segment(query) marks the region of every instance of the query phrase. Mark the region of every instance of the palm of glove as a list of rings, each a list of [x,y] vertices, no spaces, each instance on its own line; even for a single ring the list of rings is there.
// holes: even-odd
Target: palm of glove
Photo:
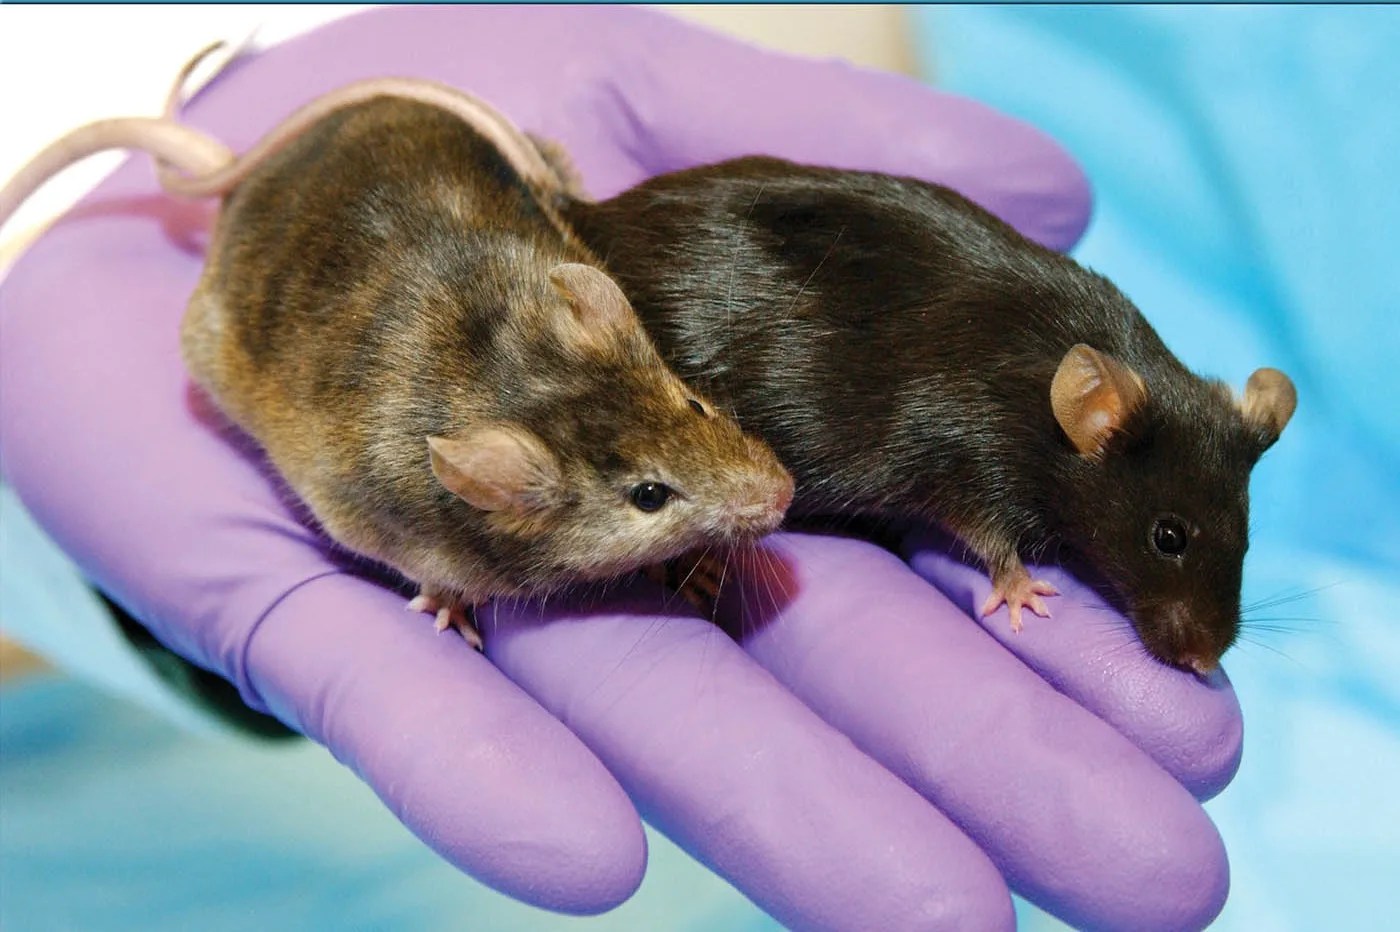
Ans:
[[[181,234],[199,228],[204,215],[156,196],[148,160],[137,157],[29,252],[4,284],[0,398],[6,475],[41,522],[94,578],[179,652],[237,682],[245,697],[320,741],[365,779],[402,821],[453,863],[516,897],[571,913],[603,910],[629,895],[645,866],[639,812],[788,925],[818,928],[1008,927],[1012,921],[1007,884],[1078,925],[1176,929],[1204,925],[1222,905],[1228,875],[1219,838],[1193,798],[1217,792],[1234,773],[1241,739],[1238,707],[1224,678],[1207,686],[1146,659],[1126,626],[1069,576],[1044,571],[1065,596],[1014,638],[1003,615],[972,621],[991,583],[917,534],[896,554],[856,539],[785,533],[769,540],[767,559],[747,561],[721,608],[737,642],[641,581],[589,606],[502,605],[482,613],[487,659],[404,612],[401,595],[354,571],[302,523],[253,454],[228,436],[191,393],[178,356],[177,324],[202,259]],[[657,172],[753,152],[850,167],[914,174],[953,185],[1046,244],[1068,247],[1085,224],[1088,199],[1078,170],[1042,136],[986,109],[889,76],[768,55],[637,9],[385,9],[343,21],[235,67],[190,108],[191,120],[241,150],[302,101],[353,79],[391,73],[438,78],[484,96],[527,129],[565,144],[594,195],[603,198]]]

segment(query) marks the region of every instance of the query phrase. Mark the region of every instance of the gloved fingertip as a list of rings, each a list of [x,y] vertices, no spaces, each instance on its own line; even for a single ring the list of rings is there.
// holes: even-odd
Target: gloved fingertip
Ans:
[[[567,822],[550,839],[547,848],[524,843],[512,851],[506,842],[497,847],[503,869],[486,877],[478,844],[474,842],[458,853],[450,844],[439,849],[446,859],[465,872],[482,879],[500,891],[531,905],[568,915],[591,916],[609,912],[629,900],[639,888],[647,871],[648,851],[645,833],[634,814],[621,819],[605,805],[591,810],[581,806],[571,808]],[[469,838],[473,826],[463,825],[452,834]]]
[[[907,929],[983,930],[990,932],[1013,932],[1016,927],[1016,918],[1009,890],[1002,876],[993,868],[982,869],[985,862],[980,859],[967,865],[977,869],[967,872],[957,883],[945,882],[922,903],[922,909],[910,915]]]
[[[485,884],[532,905],[569,914],[594,914],[614,908],[635,893],[645,871],[648,850],[640,817],[621,786],[581,741],[455,633],[437,635],[429,618],[404,614],[403,597],[357,577],[341,573],[316,577],[281,599],[249,638],[247,668],[250,682],[284,720],[296,721],[368,784],[398,819],[443,858]]]
[[[979,618],[976,611],[992,588],[985,570],[958,558],[958,545],[937,532],[917,528],[906,536],[900,551],[914,570],[1059,691],[1097,715],[1142,749],[1198,799],[1209,799],[1229,784],[1239,767],[1243,743],[1243,721],[1238,699],[1228,678],[1219,670],[1208,681],[1166,666],[1147,654],[1129,621],[1105,603],[1098,593],[1059,566],[1032,566],[1034,576],[1050,581],[1062,594],[1047,600],[1051,618],[1032,618],[1022,631],[1012,634],[1004,608]]]
[[[1139,932],[1182,932],[1207,929],[1223,910],[1230,888],[1229,865],[1222,838],[1204,811],[1197,808],[1193,816],[1185,817],[1183,812],[1169,813],[1162,823],[1164,830],[1141,838],[1132,861],[1117,883],[1100,887],[1090,902],[1060,910],[1056,913],[1075,927],[1086,929],[1133,929]],[[1145,818],[1144,824],[1151,827],[1154,820]]]

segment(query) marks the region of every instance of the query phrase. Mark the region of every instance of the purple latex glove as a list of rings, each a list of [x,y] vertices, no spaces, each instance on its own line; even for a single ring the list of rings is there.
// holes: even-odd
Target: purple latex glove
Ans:
[[[915,534],[900,557],[861,540],[794,534],[774,536],[721,609],[738,642],[638,582],[594,606],[502,606],[481,617],[490,661],[403,610],[402,596],[345,570],[281,501],[258,460],[229,440],[192,394],[178,356],[177,323],[201,265],[188,236],[208,215],[158,196],[148,158],[128,162],[18,263],[0,291],[0,466],[35,516],[83,567],[176,651],[238,683],[246,699],[321,742],[370,784],[401,820],[451,862],[497,888],[535,904],[572,912],[602,911],[629,896],[645,867],[640,813],[785,923],[802,928],[1008,928],[1013,922],[1006,884],[1081,927],[1184,929],[1203,926],[1220,908],[1229,882],[1221,841],[1196,801],[1226,784],[1238,762],[1241,720],[1227,681],[1206,685],[1149,661],[1127,627],[1070,578],[1046,570],[1064,594],[1020,636],[1007,635],[1004,611],[980,625],[968,618],[989,583]],[[378,9],[329,26],[233,67],[190,107],[190,120],[242,150],[303,101],[354,79],[392,73],[436,78],[482,95],[525,127],[566,144],[596,196],[607,196],[658,171],[749,153],[917,175],[951,184],[1049,246],[1070,246],[1088,219],[1088,190],[1075,165],[1042,135],[983,107],[890,75],[767,54],[638,8],[504,8]]]

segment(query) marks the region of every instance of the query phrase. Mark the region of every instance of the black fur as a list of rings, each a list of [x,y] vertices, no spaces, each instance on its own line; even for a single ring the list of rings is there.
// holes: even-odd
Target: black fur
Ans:
[[[626,291],[670,364],[771,445],[798,480],[795,513],[911,513],[943,523],[995,566],[1002,554],[1068,543],[1110,582],[1153,652],[1169,662],[1190,649],[1218,657],[1236,636],[1250,469],[1272,438],[1251,433],[1226,392],[1186,370],[1129,300],[1106,279],[1030,240],[948,188],[912,179],[801,166],[769,158],[749,158],[659,177],[601,204],[568,204],[564,214]],[[1062,357],[1077,342],[1115,356],[1143,377],[1150,399],[1100,463],[1077,454],[1053,417],[1048,387]],[[1180,514],[1195,534],[1182,559],[1163,558],[1152,549],[1151,526],[1162,513]]]

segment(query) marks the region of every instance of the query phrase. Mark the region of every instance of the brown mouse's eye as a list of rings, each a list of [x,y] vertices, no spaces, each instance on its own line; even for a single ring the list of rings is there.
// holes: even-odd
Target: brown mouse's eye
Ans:
[[[673,491],[664,484],[654,482],[643,482],[633,487],[630,493],[630,498],[635,507],[644,512],[654,512],[665,506]]]
[[[1181,555],[1186,550],[1188,542],[1188,534],[1186,528],[1181,520],[1173,517],[1165,517],[1157,520],[1152,533],[1152,542],[1157,551],[1163,555],[1175,557]]]
[[[693,399],[688,399],[689,406],[698,414],[705,417],[707,414],[705,407],[697,400]]]

